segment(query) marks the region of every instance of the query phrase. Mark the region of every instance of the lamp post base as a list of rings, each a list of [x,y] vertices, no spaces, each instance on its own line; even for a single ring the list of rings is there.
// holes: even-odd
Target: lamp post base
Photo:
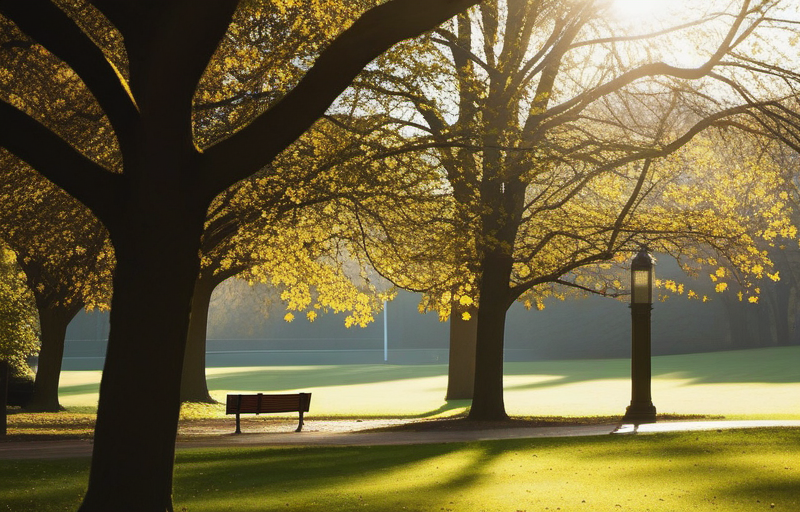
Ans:
[[[625,415],[622,419],[622,423],[627,424],[633,424],[656,423],[656,409],[652,402],[631,402],[631,404],[627,407]]]

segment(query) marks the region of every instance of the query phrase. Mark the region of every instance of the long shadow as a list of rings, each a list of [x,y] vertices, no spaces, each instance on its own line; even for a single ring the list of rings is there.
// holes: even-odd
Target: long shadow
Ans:
[[[89,384],[83,384],[77,385],[63,386],[59,387],[59,392],[60,396],[65,396],[97,393],[99,389],[99,383],[91,383]]]
[[[687,380],[693,384],[734,383],[770,383],[775,384],[800,382],[800,347],[774,347],[774,348],[654,357],[652,361],[652,374],[654,378],[671,376]],[[630,378],[630,363],[628,359],[592,360],[516,363],[506,364],[506,375],[535,375],[556,377],[543,381],[509,386],[505,389],[537,389],[566,384],[598,380]]]
[[[427,418],[439,415],[439,414],[456,409],[468,407],[471,405],[471,400],[449,400],[436,409],[414,415],[406,416],[409,418]]]
[[[800,346],[654,357],[652,369],[654,378],[673,376],[684,379],[694,384],[735,383],[768,383],[775,384],[800,382]],[[447,370],[445,365],[337,365],[335,366],[274,367],[244,372],[230,372],[208,375],[208,384],[211,389],[223,389],[235,391],[268,390],[278,391],[316,387],[357,385],[420,378],[445,376]],[[556,377],[544,381],[505,386],[507,390],[526,390],[546,388],[560,385],[598,380],[630,378],[630,362],[626,359],[599,359],[595,360],[519,362],[505,364],[505,375],[531,375]],[[81,384],[59,388],[63,396],[98,392],[98,384]]]
[[[503,446],[483,443],[449,444],[382,447],[378,450],[367,447],[318,448],[313,449],[228,451],[225,456],[215,453],[179,453],[176,475],[176,504],[188,503],[191,496],[201,496],[213,487],[215,496],[232,497],[246,493],[250,496],[268,498],[285,495],[287,503],[330,489],[331,499],[353,501],[354,508],[363,500],[378,500],[386,510],[393,510],[393,500],[412,509],[413,495],[424,497],[426,510],[439,510],[438,503],[447,503],[457,499],[459,491],[471,489],[479,480],[493,460],[506,452]],[[427,464],[431,471],[428,477],[414,485],[412,496],[409,482],[401,478],[394,479],[391,487],[373,487],[363,484],[387,474],[405,475],[419,473],[421,464]],[[439,470],[437,459],[457,456],[457,467]],[[275,510],[264,502],[258,510]]]
[[[245,390],[260,389],[279,390],[297,389],[305,387],[318,387],[355,385],[411,379],[442,376],[446,374],[446,367],[441,365],[387,366],[371,365],[339,365],[335,366],[301,367],[282,367],[278,369],[270,368],[244,372],[231,372],[209,375],[207,379],[211,389]]]
[[[653,482],[667,479],[677,482],[676,487],[683,487],[688,482],[696,482],[695,488],[685,493],[692,495],[694,500],[717,501],[715,510],[726,510],[726,503],[753,503],[749,510],[771,510],[770,503],[777,503],[781,510],[800,510],[800,497],[797,492],[800,487],[800,473],[795,462],[800,439],[800,429],[779,429],[751,430],[742,431],[675,433],[653,436],[624,436],[600,452],[591,453],[591,460],[619,461],[620,453],[625,453],[625,460],[632,465],[643,461],[631,478],[645,486],[647,481]]]
[[[89,471],[90,459],[84,457],[59,460],[0,460],[0,479],[3,491],[2,509],[12,511],[57,510],[53,506],[54,502],[66,506],[60,510],[77,510],[84,495]]]

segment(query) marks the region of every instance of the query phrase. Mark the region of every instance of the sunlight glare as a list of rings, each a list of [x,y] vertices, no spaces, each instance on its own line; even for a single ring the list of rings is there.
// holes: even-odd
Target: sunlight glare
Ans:
[[[650,20],[665,14],[671,4],[668,0],[613,0],[613,4],[612,8],[615,15],[621,19],[632,21],[639,21]]]

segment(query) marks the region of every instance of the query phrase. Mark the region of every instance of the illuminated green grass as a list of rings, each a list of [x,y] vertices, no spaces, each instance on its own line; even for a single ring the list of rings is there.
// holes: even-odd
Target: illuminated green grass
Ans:
[[[392,416],[421,417],[453,414],[465,411],[468,401],[444,402],[447,368],[443,365],[339,365],[331,366],[239,367],[208,369],[208,382],[214,397],[222,401],[226,393],[311,391],[313,395],[310,416]],[[653,401],[660,413],[723,415],[728,418],[750,418],[800,419],[800,346],[753,350],[653,357]],[[529,416],[601,416],[622,414],[630,399],[629,361],[622,359],[555,361],[506,363],[505,402],[509,414]],[[62,403],[69,407],[92,408],[96,403],[99,372],[64,372],[61,389]]]
[[[708,511],[749,512],[763,510],[800,511],[800,429],[758,430],[580,438],[519,440],[411,446],[186,450],[178,453],[175,486],[176,509],[192,512],[251,511],[527,511],[630,511],[641,512]],[[18,512],[74,510],[83,492],[89,459],[50,461],[0,461],[0,503]]]

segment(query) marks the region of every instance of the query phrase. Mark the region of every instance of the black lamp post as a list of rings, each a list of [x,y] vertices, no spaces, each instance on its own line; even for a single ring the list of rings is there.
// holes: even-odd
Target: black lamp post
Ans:
[[[631,262],[631,302],[630,306],[632,318],[632,356],[631,363],[632,385],[632,398],[622,422],[635,424],[652,423],[656,422],[656,409],[652,402],[651,393],[651,323],[652,295],[654,280],[654,259],[647,253],[647,248],[643,246]]]

